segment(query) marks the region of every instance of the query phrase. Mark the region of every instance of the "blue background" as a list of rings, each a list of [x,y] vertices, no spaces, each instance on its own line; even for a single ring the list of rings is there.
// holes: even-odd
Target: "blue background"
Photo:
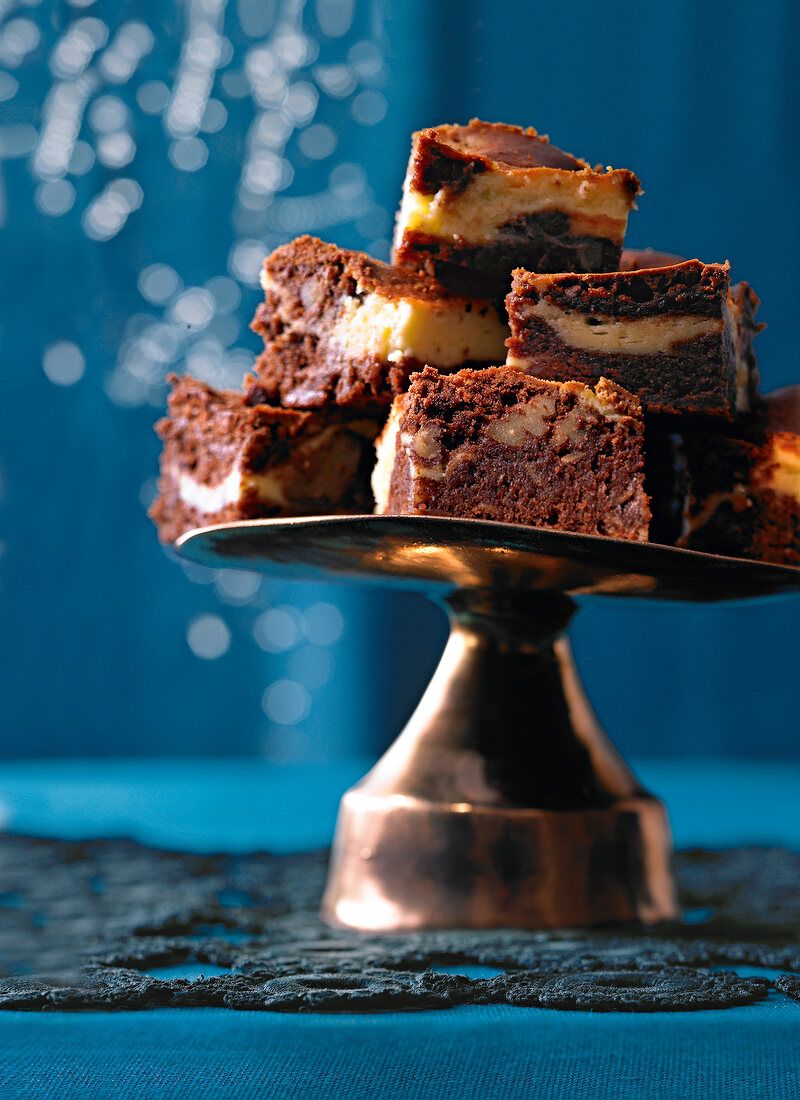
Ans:
[[[0,352],[5,386],[0,411],[2,557],[0,561],[0,754],[6,756],[257,754],[281,761],[376,753],[401,726],[436,660],[446,633],[442,615],[418,597],[273,582],[184,566],[159,546],[144,510],[153,497],[158,448],[151,426],[164,405],[166,372],[186,369],[218,385],[237,385],[260,345],[247,326],[259,296],[256,284],[259,262],[274,246],[304,230],[385,257],[413,128],[476,116],[535,126],[572,153],[636,171],[646,191],[630,221],[628,241],[712,260],[727,259],[761,294],[768,330],[757,342],[765,389],[798,380],[794,260],[800,251],[797,48],[800,10],[789,0],[761,5],[680,0],[664,5],[578,0],[569,5],[408,0],[227,0],[31,3],[12,8],[0,25]],[[621,750],[639,755],[786,755],[800,744],[800,600],[739,607],[667,607],[597,601],[578,618],[573,635],[579,666],[598,713]]]

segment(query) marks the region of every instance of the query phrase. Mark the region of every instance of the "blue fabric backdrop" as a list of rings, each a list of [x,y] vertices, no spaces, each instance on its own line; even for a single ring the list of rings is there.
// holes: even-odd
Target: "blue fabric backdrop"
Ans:
[[[0,410],[2,489],[0,752],[6,756],[163,753],[261,753],[280,759],[317,759],[376,751],[402,724],[445,639],[443,617],[422,600],[364,591],[295,586],[182,566],[158,546],[144,510],[152,498],[158,447],[150,426],[164,404],[166,372],[186,369],[216,384],[237,384],[260,343],[248,330],[260,261],[273,246],[305,230],[385,257],[413,127],[478,116],[535,125],[572,153],[637,171],[646,191],[630,221],[629,241],[730,263],[762,295],[769,328],[758,343],[766,389],[800,379],[794,344],[794,258],[800,250],[800,207],[797,201],[798,7],[789,0],[762,5],[677,0],[667,5],[577,0],[570,5],[468,0],[213,0],[41,3],[4,4],[0,29],[0,269],[3,279],[0,338],[6,392]],[[619,747],[639,753],[795,753],[800,739],[800,601],[731,608],[648,607],[598,601],[575,624],[575,649],[589,693]]]

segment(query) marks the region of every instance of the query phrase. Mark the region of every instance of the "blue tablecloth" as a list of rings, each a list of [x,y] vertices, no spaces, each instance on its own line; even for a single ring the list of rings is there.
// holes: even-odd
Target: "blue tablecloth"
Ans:
[[[110,1014],[52,1014],[0,1013],[0,1096],[18,1098],[264,1097],[299,1098],[493,1098],[743,1098],[800,1096],[800,1007],[778,994],[756,1006],[712,1012],[641,1015],[572,1013],[493,1006],[411,1014],[304,1016],[202,1009]],[[285,851],[316,846],[330,840],[338,796],[367,766],[357,761],[323,769],[288,770],[239,761],[139,762],[6,765],[0,768],[0,811],[13,831],[73,837],[128,834],[148,843],[183,849],[244,851],[264,847]],[[755,842],[800,847],[800,765],[651,762],[636,769],[643,781],[669,803],[677,845],[721,846]]]

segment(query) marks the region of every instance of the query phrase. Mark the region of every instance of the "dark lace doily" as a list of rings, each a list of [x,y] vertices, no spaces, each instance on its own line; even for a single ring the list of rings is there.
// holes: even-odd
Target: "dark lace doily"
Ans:
[[[76,843],[7,836],[0,838],[0,1007],[11,1009],[127,1009],[210,1006],[281,1011],[409,1010],[493,1003],[569,1009],[649,1011],[712,1008],[752,1004],[776,988],[800,1002],[800,855],[785,850],[747,848],[722,852],[688,851],[677,856],[684,922],[643,930],[632,928],[548,932],[454,931],[366,937],[329,930],[316,916],[328,853],[296,855],[205,856],[157,851],[123,840]],[[193,978],[154,975],[152,971],[187,964],[209,967],[214,973]],[[734,967],[760,967],[784,973],[762,976],[739,976]],[[492,977],[472,977],[457,971],[492,967]]]

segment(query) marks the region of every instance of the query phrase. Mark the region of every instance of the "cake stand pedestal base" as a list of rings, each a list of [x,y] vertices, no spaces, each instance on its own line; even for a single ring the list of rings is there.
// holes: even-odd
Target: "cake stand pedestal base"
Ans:
[[[674,917],[677,911],[671,864],[671,842],[665,807],[641,789],[600,728],[580,686],[564,630],[576,607],[571,599],[558,593],[471,589],[459,591],[444,601],[451,617],[451,635],[437,671],[405,730],[376,766],[342,800],[322,914],[330,924],[374,931],[461,926],[557,927],[637,919],[649,923]]]

